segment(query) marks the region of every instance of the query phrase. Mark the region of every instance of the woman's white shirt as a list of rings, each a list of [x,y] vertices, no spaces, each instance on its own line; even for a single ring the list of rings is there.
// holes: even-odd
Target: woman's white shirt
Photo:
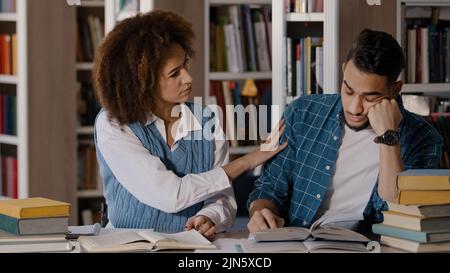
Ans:
[[[168,213],[175,213],[203,201],[205,206],[196,214],[207,216],[215,223],[218,232],[232,225],[236,213],[237,207],[232,186],[222,166],[229,162],[228,145],[222,130],[218,130],[215,135],[214,168],[207,172],[196,174],[188,174],[183,177],[179,177],[173,172],[167,169],[158,157],[153,155],[143,146],[141,142],[128,126],[120,126],[117,121],[108,118],[105,110],[98,117],[96,123],[96,129],[98,149],[111,170],[121,185],[142,203]],[[176,149],[179,141],[191,131],[203,129],[186,104],[181,104],[181,117],[177,123],[173,125],[174,144],[172,150]],[[163,120],[152,114],[148,119],[146,125],[154,122],[156,127],[165,141],[166,139],[166,132]]]

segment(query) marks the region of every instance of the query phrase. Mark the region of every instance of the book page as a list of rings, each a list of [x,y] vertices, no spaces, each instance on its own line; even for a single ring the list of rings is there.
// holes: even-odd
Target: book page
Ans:
[[[123,232],[116,232],[108,234],[96,236],[83,236],[79,238],[80,244],[81,244],[88,249],[93,248],[102,248],[113,247],[140,241],[147,241],[146,239],[135,232],[131,231],[125,231]]]
[[[297,241],[283,242],[258,242],[246,239],[241,239],[241,245],[244,253],[274,253],[278,252],[285,253],[307,253],[308,251],[302,242]]]
[[[328,224],[328,225],[321,226],[315,229],[312,233],[314,238],[319,238],[329,240],[345,241],[366,242],[371,241],[367,237],[359,233],[349,229],[340,226]]]
[[[250,232],[249,238],[250,240],[259,241],[286,241],[299,240],[303,240],[307,239],[310,235],[310,233],[308,229],[300,227],[281,227],[283,228],[269,229],[263,230],[251,233]]]
[[[156,243],[156,247],[160,249],[194,249],[201,248],[214,249],[217,247],[195,230],[186,231],[177,233],[161,233],[149,231],[145,231],[138,233],[143,237],[152,242]]]
[[[309,240],[304,242],[303,241],[304,246],[308,249],[308,251],[312,253],[314,252],[335,253],[358,252],[369,252],[369,251],[364,243],[339,242],[333,241],[319,241]]]
[[[363,213],[349,213],[333,211],[327,211],[324,215],[315,221],[311,226],[310,231],[311,231],[315,229],[319,226],[320,226],[332,223],[349,222],[356,222],[364,219],[363,217]]]
[[[242,253],[243,251],[241,245],[241,239],[226,238],[222,238],[214,241],[213,244],[218,248],[216,249],[199,249],[194,252],[198,253]]]

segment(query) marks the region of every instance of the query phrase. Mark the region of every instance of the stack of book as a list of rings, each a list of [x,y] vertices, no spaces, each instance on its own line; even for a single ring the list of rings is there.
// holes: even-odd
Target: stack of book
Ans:
[[[381,235],[381,243],[385,245],[411,252],[437,252],[450,251],[450,170],[446,169],[436,170],[428,169],[430,170],[410,170],[400,173],[397,180],[397,185],[399,190],[398,203],[392,203],[388,202],[389,210],[383,212],[384,220],[381,224],[376,224],[372,226],[373,232]]]
[[[43,198],[27,198],[25,199],[20,199],[0,200],[0,252],[43,252],[70,251],[72,247],[70,243],[65,237],[68,230],[68,221],[70,204]]]

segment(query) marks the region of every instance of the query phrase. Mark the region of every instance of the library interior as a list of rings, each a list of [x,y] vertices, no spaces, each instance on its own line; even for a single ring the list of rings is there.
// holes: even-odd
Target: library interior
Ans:
[[[388,251],[427,252],[450,252],[450,0],[34,0],[0,0],[0,252],[46,252],[73,251],[73,237],[81,251],[98,252],[146,251],[165,248],[236,251],[219,238],[235,238],[242,252],[312,252],[321,247],[304,238],[324,238],[314,231],[333,232],[338,237],[347,234],[354,245],[328,247],[350,251]],[[120,245],[105,247],[90,234],[109,236],[107,229],[138,229],[127,236],[149,241],[149,245]],[[358,219],[358,226],[370,231],[361,238],[344,230],[327,228],[325,224]],[[213,141],[188,139],[211,121],[218,121]],[[167,106],[181,106],[180,115],[167,119]],[[154,232],[166,232],[168,240],[179,240],[177,247],[161,239]],[[368,208],[375,217],[368,227],[366,215]],[[291,242],[282,245],[269,244],[270,240]],[[269,152],[261,148],[270,141],[273,145]],[[259,236],[265,238],[260,245],[252,243]],[[381,86],[382,91],[363,89]]]

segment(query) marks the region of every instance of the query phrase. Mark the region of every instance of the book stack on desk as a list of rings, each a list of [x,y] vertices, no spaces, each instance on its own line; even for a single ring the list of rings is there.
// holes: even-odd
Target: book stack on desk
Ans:
[[[70,204],[43,198],[27,198],[25,199],[20,199],[0,200],[0,252],[43,252],[66,251],[70,250],[71,245],[65,238],[68,228],[68,221]]]
[[[381,235],[381,243],[393,247],[412,252],[442,252],[450,251],[450,170],[433,170],[410,170],[403,172],[398,176],[397,183],[399,194],[397,203],[388,203],[389,210],[383,212],[384,220],[382,224],[376,224],[372,226],[373,232]]]

